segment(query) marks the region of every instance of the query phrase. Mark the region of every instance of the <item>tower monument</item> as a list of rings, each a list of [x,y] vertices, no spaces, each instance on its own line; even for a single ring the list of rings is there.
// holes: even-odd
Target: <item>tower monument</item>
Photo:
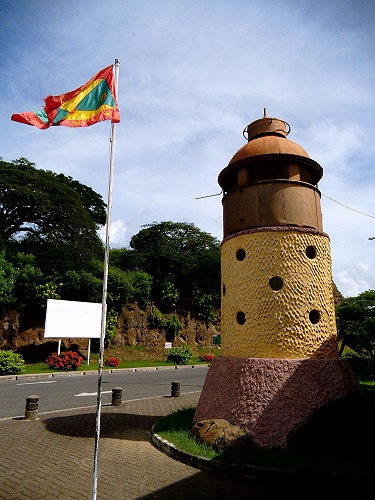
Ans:
[[[319,190],[317,185],[323,174],[323,169],[301,146],[287,138],[290,128],[283,120],[267,117],[264,111],[264,117],[248,125],[243,132],[248,141],[233,157],[219,175],[218,181],[223,191],[223,212],[221,330],[221,342],[222,356],[214,359],[210,367],[195,415],[195,422],[206,419],[223,418],[244,429],[258,445],[287,447],[290,437],[298,426],[321,407],[359,390],[359,384],[345,361],[338,357],[329,236],[323,230]]]

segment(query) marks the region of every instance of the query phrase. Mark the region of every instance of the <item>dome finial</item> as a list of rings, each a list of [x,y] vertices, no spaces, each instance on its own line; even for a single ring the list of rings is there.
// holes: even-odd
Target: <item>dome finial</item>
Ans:
[[[267,118],[266,108],[264,108],[264,113],[263,118]]]

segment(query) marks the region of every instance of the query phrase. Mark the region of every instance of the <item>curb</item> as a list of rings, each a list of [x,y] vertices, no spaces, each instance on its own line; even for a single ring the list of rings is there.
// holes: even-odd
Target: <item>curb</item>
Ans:
[[[167,455],[187,465],[200,469],[212,472],[220,472],[224,474],[234,474],[239,476],[252,478],[271,473],[274,475],[288,476],[297,474],[297,473],[275,468],[268,468],[248,465],[230,464],[190,454],[179,449],[172,443],[163,438],[155,432],[153,427],[151,431],[151,440],[154,445]],[[308,474],[305,476],[311,478],[312,474]]]
[[[151,442],[164,453],[170,457],[192,467],[211,472],[220,473],[224,475],[235,475],[252,479],[270,477],[280,479],[288,479],[292,478],[310,481],[319,478],[333,482],[352,481],[358,481],[362,483],[369,481],[373,484],[373,476],[363,475],[348,475],[337,473],[311,472],[295,471],[271,467],[242,464],[232,464],[202,457],[190,454],[179,449],[172,443],[163,438],[154,431],[155,423],[151,430]]]
[[[36,379],[55,378],[65,376],[73,377],[76,376],[80,376],[97,375],[99,370],[80,371],[67,371],[31,374],[7,375],[0,375],[0,381],[11,380],[21,380]],[[126,368],[109,369],[103,370],[103,373],[109,374],[113,374],[125,372],[157,371],[174,369],[178,370],[183,369],[193,369],[199,367],[207,367],[210,365],[203,363],[198,365],[184,365],[162,366],[148,367]]]

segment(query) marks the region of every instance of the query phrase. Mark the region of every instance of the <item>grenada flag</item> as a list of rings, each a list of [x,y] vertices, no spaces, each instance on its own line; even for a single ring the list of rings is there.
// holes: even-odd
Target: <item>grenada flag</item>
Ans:
[[[84,127],[89,126],[101,121],[110,120],[115,123],[120,122],[120,115],[116,95],[114,72],[114,67],[112,65],[105,68],[95,75],[85,84],[75,90],[69,92],[58,96],[49,96],[44,99],[45,103],[44,109],[39,111],[14,114],[10,117],[13,121],[35,126],[40,129],[45,129],[51,126]]]

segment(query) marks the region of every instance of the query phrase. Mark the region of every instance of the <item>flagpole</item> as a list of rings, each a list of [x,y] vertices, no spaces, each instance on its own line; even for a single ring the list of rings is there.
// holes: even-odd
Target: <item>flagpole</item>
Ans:
[[[104,262],[103,284],[102,301],[101,330],[98,375],[97,409],[96,414],[96,429],[95,440],[94,463],[92,489],[92,500],[96,500],[97,496],[98,466],[98,454],[100,433],[101,403],[102,373],[103,375],[104,346],[107,311],[107,289],[108,279],[110,230],[112,202],[113,178],[114,156],[116,128],[116,124],[112,121],[111,125],[110,148],[109,174],[108,189],[108,197],[106,219],[105,249]],[[118,84],[119,63],[118,59],[115,59],[114,70],[116,94],[117,94]]]

